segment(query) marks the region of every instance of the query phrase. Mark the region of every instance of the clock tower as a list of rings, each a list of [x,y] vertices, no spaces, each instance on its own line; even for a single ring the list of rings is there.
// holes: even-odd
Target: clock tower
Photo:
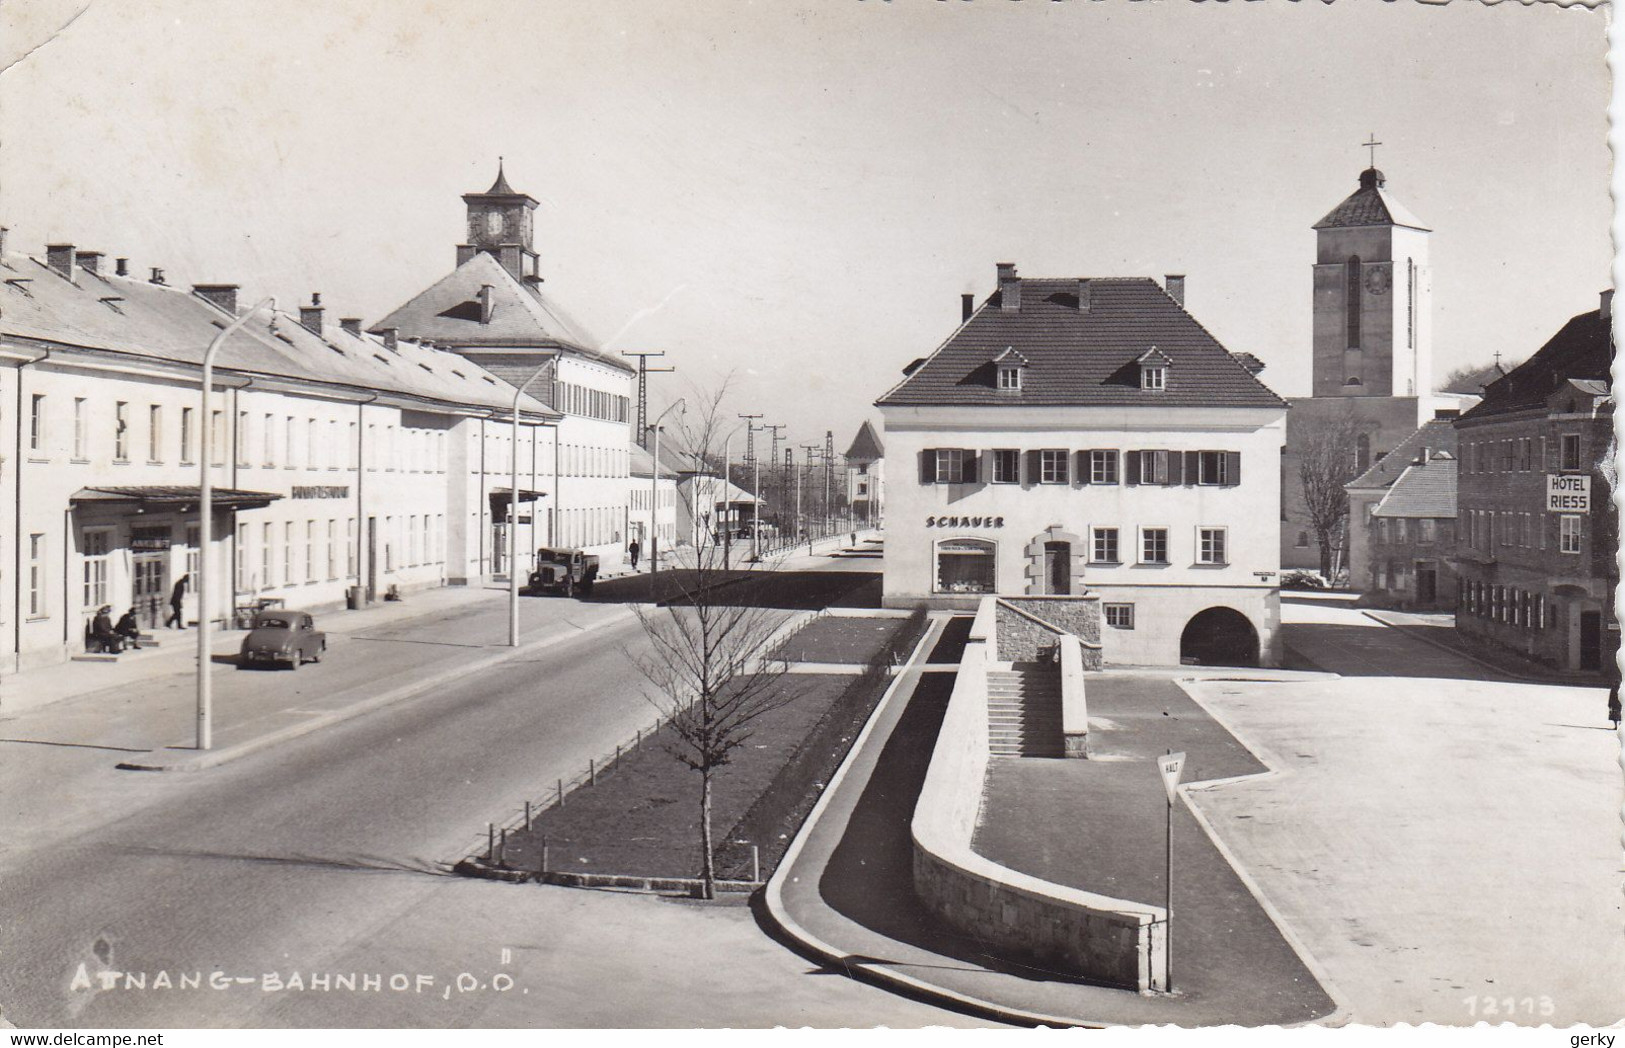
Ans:
[[[1384,174],[1372,166],[1360,173],[1358,189],[1313,226],[1317,235],[1313,307],[1313,389],[1315,397],[1417,397],[1431,392],[1430,279],[1428,241],[1431,231],[1388,193]]]
[[[499,172],[493,185],[483,193],[470,193],[463,196],[467,211],[467,243],[458,246],[457,261],[459,267],[480,252],[491,253],[517,279],[529,284],[541,283],[538,273],[538,256],[533,247],[533,213],[539,202],[527,194],[515,191],[506,181],[503,165],[499,160]]]

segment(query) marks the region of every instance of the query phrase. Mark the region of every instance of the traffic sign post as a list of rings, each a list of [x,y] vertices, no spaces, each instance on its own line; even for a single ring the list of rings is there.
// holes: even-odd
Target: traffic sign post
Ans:
[[[1173,991],[1171,937],[1172,917],[1172,821],[1173,805],[1186,757],[1185,752],[1175,753],[1170,751],[1157,761],[1167,798],[1167,812],[1165,845],[1166,873],[1165,888],[1165,947],[1167,992]]]

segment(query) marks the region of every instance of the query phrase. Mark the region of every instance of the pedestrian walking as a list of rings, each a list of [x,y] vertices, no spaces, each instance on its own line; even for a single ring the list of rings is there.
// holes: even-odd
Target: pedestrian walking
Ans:
[[[628,553],[631,567],[634,572],[637,570],[640,556],[641,549],[639,541],[633,537],[628,547]]]
[[[176,582],[172,590],[170,601],[171,612],[164,622],[166,627],[171,625],[179,629],[185,629],[185,623],[183,615],[183,603],[185,595],[190,585],[190,577],[188,573],[182,575]]]
[[[1610,687],[1608,701],[1608,717],[1614,729],[1618,731],[1621,721],[1621,711],[1620,682],[1613,682]]]
[[[113,632],[123,639],[127,640],[132,648],[136,650],[140,649],[139,639],[140,635],[140,629],[133,606],[124,613],[113,628]]]

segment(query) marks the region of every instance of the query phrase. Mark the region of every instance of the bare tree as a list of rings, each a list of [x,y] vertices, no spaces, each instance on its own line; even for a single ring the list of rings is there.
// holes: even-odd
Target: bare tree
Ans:
[[[1349,501],[1345,487],[1357,474],[1357,425],[1351,411],[1317,428],[1299,452],[1299,474],[1306,511],[1318,545],[1321,574],[1330,581],[1334,571],[1334,556],[1342,553],[1346,536]]]
[[[700,815],[701,880],[704,898],[714,898],[717,880],[712,815],[714,775],[732,761],[751,738],[759,718],[792,702],[799,694],[786,678],[789,664],[772,650],[789,613],[756,605],[734,585],[739,571],[726,563],[723,546],[703,539],[693,551],[692,565],[665,572],[665,579],[675,590],[659,607],[634,609],[650,642],[649,654],[631,656],[651,688],[647,696],[667,720],[673,736],[666,752],[701,776]],[[692,408],[675,427],[677,443],[686,461],[715,462],[715,449],[730,418],[721,411],[724,390],[705,397],[689,397]],[[704,489],[703,476],[694,481]]]
[[[1456,368],[1447,375],[1440,387],[1440,392],[1477,395],[1482,393],[1483,387],[1517,367],[1518,363],[1514,362],[1504,365],[1494,363],[1483,365],[1466,365]]]

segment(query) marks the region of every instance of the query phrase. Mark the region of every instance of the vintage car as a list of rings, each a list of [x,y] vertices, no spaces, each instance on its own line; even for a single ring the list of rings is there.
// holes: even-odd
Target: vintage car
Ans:
[[[599,557],[573,548],[540,548],[537,552],[537,568],[530,573],[527,589],[534,592],[567,596],[590,595],[600,567]]]
[[[319,662],[326,647],[326,634],[316,629],[311,615],[307,612],[273,609],[256,612],[250,631],[242,643],[238,667],[286,664],[293,669],[298,669],[304,661]]]

